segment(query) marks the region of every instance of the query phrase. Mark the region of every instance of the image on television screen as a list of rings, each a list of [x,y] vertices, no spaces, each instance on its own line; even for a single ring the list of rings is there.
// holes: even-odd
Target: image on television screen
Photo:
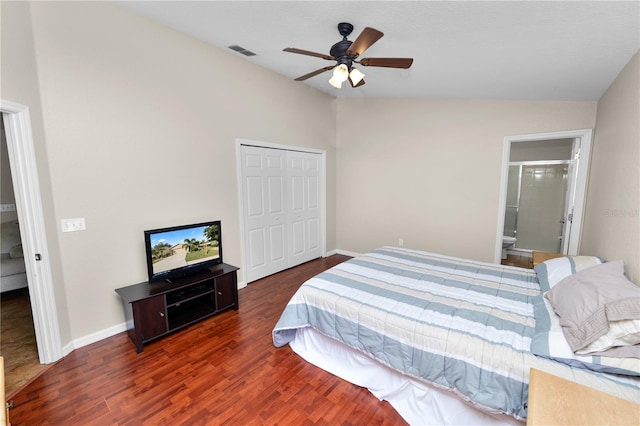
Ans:
[[[150,235],[151,251],[151,255],[154,275],[160,273],[193,265],[200,263],[214,260],[220,258],[219,235],[219,227],[216,223],[208,226],[192,227],[185,229],[181,229],[155,233]]]

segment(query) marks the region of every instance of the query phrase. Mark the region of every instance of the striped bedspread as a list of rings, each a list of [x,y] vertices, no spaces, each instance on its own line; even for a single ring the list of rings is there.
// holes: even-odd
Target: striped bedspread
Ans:
[[[542,298],[535,271],[456,258],[400,248],[385,247],[336,266],[307,281],[292,298],[273,331],[273,343],[278,347],[285,345],[294,338],[297,328],[311,327],[356,349],[401,372],[454,392],[465,400],[486,411],[506,413],[518,419],[526,419],[529,368],[534,367],[580,382],[597,383],[602,379],[594,373],[575,369],[548,359],[538,358],[529,351],[535,331],[535,299]],[[629,390],[629,385],[605,382],[607,391]]]

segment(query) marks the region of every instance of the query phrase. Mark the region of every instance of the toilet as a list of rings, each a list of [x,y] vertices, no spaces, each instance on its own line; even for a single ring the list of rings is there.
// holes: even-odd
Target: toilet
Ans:
[[[502,259],[506,259],[507,257],[507,249],[513,248],[517,240],[515,237],[503,236],[502,241]]]

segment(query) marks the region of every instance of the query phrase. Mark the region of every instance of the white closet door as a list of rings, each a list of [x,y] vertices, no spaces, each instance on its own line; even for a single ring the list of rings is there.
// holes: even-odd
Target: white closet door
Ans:
[[[322,256],[322,222],[321,218],[323,206],[322,195],[322,155],[318,153],[299,152],[290,150],[241,145],[241,175],[245,257],[244,273],[247,282],[251,282],[266,276]]]
[[[244,199],[244,211],[246,262],[244,272],[247,282],[251,282],[284,269],[288,268],[288,255],[286,247],[287,216],[285,211],[286,159],[286,151],[247,146],[242,146],[241,156],[242,166],[242,180]]]
[[[320,190],[321,168],[321,155],[317,154],[292,151],[287,151],[287,186],[288,246],[288,266],[291,267],[319,257],[321,256],[321,207]]]

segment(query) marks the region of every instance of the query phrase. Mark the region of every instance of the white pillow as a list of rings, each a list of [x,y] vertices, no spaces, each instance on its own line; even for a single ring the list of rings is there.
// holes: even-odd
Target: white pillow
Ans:
[[[574,352],[579,355],[585,355],[593,353],[601,352],[613,347],[628,346],[636,345],[640,343],[640,319],[635,320],[627,320],[613,321],[609,322],[609,332],[583,348]]]
[[[534,269],[537,275],[540,286],[543,292],[548,291],[565,278],[589,267],[604,263],[604,260],[595,256],[567,256],[558,258],[551,259],[535,266]]]

